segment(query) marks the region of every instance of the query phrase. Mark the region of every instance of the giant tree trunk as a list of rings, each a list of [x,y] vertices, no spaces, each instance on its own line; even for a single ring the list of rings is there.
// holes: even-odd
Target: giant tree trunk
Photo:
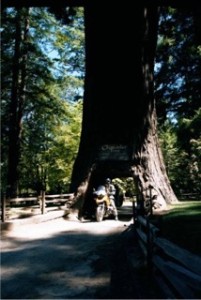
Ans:
[[[153,70],[157,31],[158,12],[155,6],[147,7],[139,6],[132,10],[125,6],[101,6],[91,3],[85,6],[86,46],[86,72],[83,119],[81,141],[78,155],[74,165],[72,177],[71,191],[75,193],[73,208],[81,208],[90,191],[94,176],[104,161],[105,171],[107,177],[112,161],[117,169],[125,162],[126,174],[132,174],[137,183],[143,200],[147,200],[147,186],[151,187],[162,204],[177,200],[170,186],[166,173],[165,168],[159,148],[156,131],[156,117],[154,108],[153,87]],[[113,155],[105,154],[103,149],[118,149],[119,155]]]
[[[163,158],[159,144],[157,133],[157,129],[155,109],[154,109],[147,113],[147,114],[149,124],[148,131],[143,128],[140,136],[138,145],[135,152],[133,154],[133,167],[132,165],[133,176],[141,196],[139,200],[143,206],[144,212],[148,213],[156,209],[163,209],[167,206],[165,205],[178,201],[173,191],[169,180],[167,175]]]

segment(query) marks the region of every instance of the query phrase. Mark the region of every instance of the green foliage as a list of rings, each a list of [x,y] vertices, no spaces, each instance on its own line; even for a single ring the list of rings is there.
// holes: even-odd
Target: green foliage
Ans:
[[[19,186],[20,191],[33,190],[38,190],[43,186],[48,191],[64,190],[67,191],[72,170],[72,166],[78,149],[81,128],[84,67],[84,33],[83,8],[77,8],[77,14],[73,16],[74,21],[74,25],[63,25],[45,8],[31,8],[29,12],[29,22],[28,43],[21,48],[27,46],[28,56],[26,67],[26,81],[25,100],[22,110],[23,114],[21,122],[22,133],[20,137],[20,163],[18,167],[20,171]],[[5,9],[2,14],[2,34],[3,46],[1,51],[2,65],[2,88],[1,92],[2,98],[2,164],[2,183],[5,188],[8,168],[8,159],[7,155],[8,149],[9,113],[9,108],[11,104],[12,70],[15,36],[15,23],[16,13],[15,9]]]
[[[200,111],[199,109],[194,118],[190,120],[185,118],[180,120],[180,122],[176,126],[169,121],[166,121],[163,126],[160,127],[159,134],[160,143],[162,150],[169,178],[174,189],[177,194],[181,194],[183,192],[190,192],[201,193],[200,175],[201,165],[201,137],[198,135],[197,126],[200,122]],[[194,133],[194,139],[193,136],[193,131]]]
[[[174,126],[169,122],[171,121],[166,121],[163,126],[160,127],[159,132],[159,138],[162,151],[165,162],[167,174],[175,190],[178,191],[180,186],[179,182],[179,178],[178,174],[181,167],[181,165],[185,159],[186,155],[185,152],[180,149],[178,144],[176,130]]]
[[[201,119],[200,115],[201,91],[201,80],[200,73],[201,57],[200,46],[196,42],[193,15],[184,9],[167,8],[161,8],[158,42],[156,56],[155,79],[155,91],[156,105],[159,125],[159,132],[161,145],[169,178],[176,193],[185,192],[196,192],[201,193],[200,176],[200,137]]]
[[[82,112],[82,100],[73,104],[66,103],[66,110],[68,113],[68,118],[56,126],[55,125],[54,132],[55,138],[52,144],[49,148],[49,155],[48,160],[49,164],[48,175],[49,190],[56,190],[58,187],[62,190],[66,190],[69,185],[73,166],[77,154],[80,137],[81,128]],[[57,179],[55,182],[55,178]]]
[[[186,10],[169,8],[161,8],[158,43],[156,55],[155,82],[155,97],[157,101],[157,112],[160,122],[164,122],[166,118],[173,115],[176,119],[181,116],[186,117],[192,117],[195,111],[200,107],[201,99],[200,65],[201,61],[200,46],[196,42],[195,29],[193,15]]]
[[[134,196],[136,194],[136,190],[133,178],[131,177],[128,177],[124,178],[115,178],[111,181],[119,188],[121,194],[128,195],[130,197]]]
[[[201,108],[195,112],[194,117],[190,119],[184,118],[179,119],[178,134],[178,139],[179,143],[186,153],[186,164],[182,166],[187,170],[188,174],[188,183],[190,190],[194,192],[201,193],[201,137],[200,133],[201,119]],[[187,187],[184,189],[189,190]]]

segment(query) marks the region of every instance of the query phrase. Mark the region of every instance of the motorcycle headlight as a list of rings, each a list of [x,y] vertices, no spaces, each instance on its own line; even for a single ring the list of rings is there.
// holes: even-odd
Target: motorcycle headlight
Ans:
[[[103,189],[101,188],[99,189],[95,192],[96,196],[100,199],[104,197],[106,195],[106,191]]]

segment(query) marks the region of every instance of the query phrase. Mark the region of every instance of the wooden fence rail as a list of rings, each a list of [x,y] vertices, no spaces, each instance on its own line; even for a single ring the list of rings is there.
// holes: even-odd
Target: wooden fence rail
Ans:
[[[152,276],[154,277],[165,296],[172,299],[201,299],[201,257],[194,255],[188,251],[161,237],[160,234],[159,229],[149,222],[149,217],[138,216],[136,223],[136,229],[139,239],[139,243],[147,259],[147,262],[150,268]]]
[[[1,200],[1,218],[2,222],[6,222],[6,212],[15,205],[21,205],[21,207],[24,203],[25,205],[30,207],[38,205],[39,206],[41,210],[41,214],[44,214],[46,211],[46,207],[51,204],[56,205],[69,205],[73,195],[73,193],[64,194],[46,195],[43,191],[40,196],[30,197],[22,197],[10,198],[6,199],[4,196]]]
[[[201,200],[201,194],[199,193],[180,193],[182,194],[178,195],[179,199],[186,200]]]

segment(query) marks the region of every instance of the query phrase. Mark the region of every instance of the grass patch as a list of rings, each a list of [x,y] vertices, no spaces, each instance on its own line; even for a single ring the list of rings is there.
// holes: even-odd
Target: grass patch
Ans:
[[[163,214],[159,216],[153,216],[153,221],[160,229],[162,236],[167,239],[193,253],[201,256],[201,202],[195,201],[186,201],[184,202],[179,202],[176,204],[170,206],[168,211]]]

